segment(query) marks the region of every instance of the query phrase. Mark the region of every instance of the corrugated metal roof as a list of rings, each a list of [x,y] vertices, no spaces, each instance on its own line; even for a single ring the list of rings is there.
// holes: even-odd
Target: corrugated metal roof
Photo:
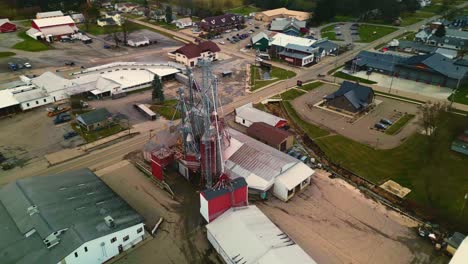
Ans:
[[[39,28],[46,27],[63,25],[68,24],[74,24],[74,20],[69,16],[63,16],[59,17],[51,17],[39,19],[34,19],[33,21]]]
[[[282,263],[287,264],[291,263],[298,264],[308,263],[313,264],[314,260],[309,256],[286,234],[273,223],[255,206],[251,205],[246,207],[238,208],[232,208],[210,223],[206,227],[209,233],[227,256],[231,263],[243,263],[247,264],[256,263]]]
[[[286,47],[289,44],[295,44],[300,46],[304,46],[308,47],[313,45],[316,41],[316,40],[293,36],[281,33],[277,33],[279,34],[274,35],[272,39],[271,45],[282,47]]]
[[[57,17],[64,16],[63,12],[61,11],[50,11],[48,12],[40,12],[36,14],[36,18],[39,19],[47,18],[52,17]]]
[[[276,181],[280,183],[285,186],[288,190],[291,190],[296,187],[296,186],[310,177],[314,174],[314,170],[313,170],[302,162],[298,162],[300,163],[297,163],[292,167],[288,169],[279,176],[278,176]]]
[[[269,40],[269,39],[268,35],[264,32],[260,32],[255,35],[251,37],[253,38],[251,39],[253,44],[257,43],[260,40],[264,38],[268,40]]]
[[[280,121],[287,121],[284,119],[279,117],[265,112],[257,109],[253,107],[252,103],[248,103],[248,104],[242,106],[238,108],[236,108],[236,115],[240,117],[253,123],[256,122],[264,122],[272,126],[276,126]]]
[[[270,26],[270,30],[277,31],[282,31],[289,27],[290,26],[295,28],[299,30],[306,27],[306,21],[300,21],[296,19],[292,18],[277,18],[272,21]]]
[[[15,98],[10,90],[0,90],[0,108],[4,108],[19,104],[18,100]]]

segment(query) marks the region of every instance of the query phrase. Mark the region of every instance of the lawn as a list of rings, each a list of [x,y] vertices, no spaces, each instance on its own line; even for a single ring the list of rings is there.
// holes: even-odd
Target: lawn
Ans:
[[[86,31],[86,26],[82,24],[79,28],[83,31],[87,32],[93,35],[104,35],[122,31],[122,26],[116,26],[118,25],[101,27],[96,24],[92,23],[90,23],[88,28]],[[143,29],[147,29],[147,27],[131,22],[127,21],[128,27],[129,32],[131,32]]]
[[[281,94],[281,98],[288,101],[293,100],[298,97],[303,95],[307,93],[306,92],[293,88]]]
[[[330,40],[336,40],[336,34],[334,30],[334,28],[336,25],[337,24],[333,24],[331,25],[330,25],[321,29],[321,37],[324,38],[328,38]]]
[[[18,37],[22,38],[24,40],[12,46],[13,49],[23,50],[25,51],[36,52],[48,50],[49,48],[45,43],[34,39],[27,35],[26,32],[22,31],[17,33]]]
[[[319,87],[322,85],[323,85],[323,83],[319,81],[314,81],[316,82],[310,82],[312,83],[305,84],[300,87],[297,88],[304,90],[309,91],[310,91]]]
[[[101,129],[96,131],[89,132],[82,130],[84,131],[81,130],[78,124],[75,123],[71,125],[74,130],[80,134],[87,143],[93,142],[100,139],[113,135],[120,132],[125,129],[123,129],[120,125],[116,124],[106,128]]]
[[[339,135],[332,136],[315,140],[320,147],[332,161],[367,179],[379,184],[391,179],[406,187],[410,188],[411,192],[407,198],[418,206],[422,207],[426,213],[438,217],[438,221],[445,221],[452,224],[468,223],[468,213],[465,213],[463,219],[458,218],[468,183],[468,157],[450,150],[450,145],[455,136],[466,127],[465,117],[447,113],[443,125],[439,126],[439,134],[435,140],[430,140],[425,136],[418,134],[410,136],[403,144],[396,148],[388,150],[377,150]],[[461,231],[468,231],[466,224]]]
[[[172,120],[172,119],[176,120],[181,118],[180,113],[176,108],[178,102],[175,98],[171,100],[167,100],[161,105],[151,105],[150,109],[162,116],[166,119],[168,120]]]
[[[344,79],[348,80],[355,81],[362,83],[369,84],[376,84],[376,82],[369,80],[358,77],[353,76],[348,74],[341,71],[339,71],[335,73],[334,72],[333,76]]]
[[[416,23],[427,18],[434,16],[434,13],[421,11],[417,11],[414,13],[404,13],[401,15],[402,19],[402,22],[400,26],[408,26]]]
[[[17,54],[13,52],[12,52],[0,52],[0,58],[3,58],[13,56]]]
[[[248,15],[251,13],[257,12],[261,10],[260,9],[254,6],[250,6],[251,5],[247,6],[243,6],[231,9],[224,11],[227,13],[231,13],[243,15]]]
[[[149,20],[144,20],[144,21],[161,27],[166,29],[173,30],[178,30],[177,26],[175,24],[171,23],[169,23],[169,24],[163,21]]]
[[[464,85],[464,86],[460,88],[453,94],[449,96],[449,100],[452,100],[457,103],[468,105],[468,85]]]
[[[398,29],[394,27],[380,26],[364,24],[361,24],[359,28],[359,32],[360,40],[359,42],[364,42],[369,43],[374,41],[397,30]]]
[[[320,127],[314,125],[306,122],[301,119],[289,101],[283,101],[283,105],[288,115],[292,120],[297,125],[312,139],[329,135],[329,132],[320,128]]]
[[[294,77],[296,76],[296,73],[291,71],[276,67],[272,67],[272,69],[270,73],[270,75],[272,79],[270,80],[260,80],[261,77],[258,68],[260,67],[252,65],[251,68],[251,76],[250,83],[252,92],[253,91],[261,88],[278,81]]]
[[[392,125],[385,131],[386,134],[391,135],[397,134],[409,121],[415,117],[415,115],[411,114],[405,114],[401,117]]]

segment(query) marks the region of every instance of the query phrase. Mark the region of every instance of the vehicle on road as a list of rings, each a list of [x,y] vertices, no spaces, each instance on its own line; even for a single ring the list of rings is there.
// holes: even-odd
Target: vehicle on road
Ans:
[[[258,26],[253,27],[256,29],[260,29],[260,27]]]
[[[72,61],[67,61],[69,62],[65,62],[65,65],[68,66],[73,66],[76,64]]]
[[[318,74],[319,79],[320,78],[323,78],[327,75],[323,74]]]
[[[23,67],[28,69],[32,68],[32,65],[28,62],[27,62],[23,64]]]
[[[224,45],[225,45],[225,42],[223,41],[219,41],[219,44]]]
[[[57,115],[55,119],[54,118],[53,122],[55,125],[60,124],[67,122],[71,120],[71,115],[67,113],[62,113],[58,115]]]
[[[78,135],[79,134],[75,131],[70,131],[66,133],[63,136],[64,139],[67,140],[72,138]]]
[[[392,124],[393,126],[393,122],[388,119],[384,118],[383,117],[380,121],[380,123],[391,126]]]
[[[9,69],[13,71],[17,71],[19,68],[17,64],[15,63],[8,63],[8,65]]]
[[[229,33],[233,31],[231,30],[226,30],[225,33]]]
[[[387,125],[380,123],[376,123],[374,126],[376,129],[383,130],[387,129],[388,127]]]
[[[112,47],[110,45],[106,44],[102,47],[105,49],[109,49]]]
[[[263,62],[263,59],[259,57],[256,57],[255,61],[259,62]]]

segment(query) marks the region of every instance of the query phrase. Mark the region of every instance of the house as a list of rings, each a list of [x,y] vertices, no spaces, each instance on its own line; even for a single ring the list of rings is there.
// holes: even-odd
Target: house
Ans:
[[[193,24],[192,19],[189,17],[185,18],[183,18],[175,20],[172,23],[176,24],[177,28],[182,29],[189,27],[191,27]]]
[[[191,43],[187,44],[173,52],[176,62],[178,62],[188,66],[193,67],[197,65],[199,59],[207,59],[212,61],[216,61],[219,55],[220,49],[214,42],[210,41],[204,41],[197,44]]]
[[[83,14],[81,13],[75,13],[70,15],[72,19],[73,19],[76,24],[84,23],[85,22],[85,18]]]
[[[450,264],[464,264],[468,258],[468,237],[465,237],[459,246],[457,250],[451,259],[449,263]]]
[[[48,12],[40,12],[36,14],[36,19],[50,18],[53,17],[60,17],[64,16],[63,12],[61,11],[52,11]]]
[[[141,6],[138,6],[134,8],[131,12],[132,14],[140,16],[144,16],[146,11],[146,8]]]
[[[254,49],[261,51],[266,51],[269,49],[270,43],[270,39],[268,35],[264,32],[259,32],[251,37],[251,44]]]
[[[437,49],[437,47],[431,46],[421,42],[412,41],[404,40],[398,40],[397,50],[409,53],[411,53],[422,54],[420,53],[427,54],[434,53]]]
[[[293,264],[316,264],[316,262],[298,245],[285,233],[281,230],[264,214],[254,205],[243,207],[231,208],[212,222],[206,225],[207,233],[207,237],[213,247],[223,259],[225,263],[232,264],[242,263],[247,264],[262,263]]]
[[[233,179],[241,177],[245,179],[248,184],[249,193],[258,193],[260,197],[264,200],[269,190],[272,190],[273,195],[282,201],[286,202],[310,185],[311,178],[315,171],[297,159],[233,129],[229,129],[229,133],[231,137],[230,145],[224,150],[225,168],[227,173]]]
[[[139,6],[138,4],[132,3],[116,3],[114,6],[114,8],[115,10],[120,12],[129,13],[135,8]]]
[[[166,16],[165,18],[165,13],[164,11],[160,9],[155,9],[157,10],[152,10],[150,13],[150,17],[155,20],[158,21],[162,21],[164,20],[165,22]]]
[[[467,155],[468,155],[468,129],[467,129],[454,140],[451,145],[451,150]]]
[[[252,103],[247,104],[242,106],[235,109],[236,118],[235,116],[235,122],[242,125],[246,127],[250,127],[254,123],[259,122],[263,122],[271,126],[281,128],[279,127],[284,127],[288,122],[284,119],[268,113],[260,110],[253,107]]]
[[[468,32],[456,29],[446,28],[445,31],[445,35],[441,37],[436,36],[435,33],[438,27],[428,27],[418,32],[415,36],[415,41],[419,41],[425,43],[429,45],[451,49],[460,50],[468,50]]]
[[[2,263],[8,264],[51,263],[86,263],[93,264],[104,263],[139,244],[145,238],[144,225],[144,219],[96,175],[88,168],[46,176],[32,177],[18,180],[0,188],[0,217],[2,225],[0,232],[0,249],[2,256]]]
[[[277,18],[272,21],[270,25],[270,29],[271,31],[280,32],[289,35],[295,36],[299,36],[308,32],[308,30],[306,27],[306,21],[301,21],[297,20],[293,17],[294,18]]]
[[[325,96],[325,105],[329,108],[339,111],[347,112],[355,114],[367,110],[373,102],[374,98],[374,93],[372,88],[348,81],[344,81],[341,85],[339,89],[333,93]]]
[[[114,25],[118,25],[121,26],[123,20],[120,12],[115,11],[111,11],[109,12],[105,12],[104,15],[105,18],[110,18],[114,20]],[[111,25],[113,25],[112,23]]]
[[[110,26],[117,25],[116,21],[114,19],[110,18],[98,18],[96,21],[97,25],[101,27],[108,26]]]
[[[319,54],[323,53],[326,56],[337,53],[339,48],[339,45],[330,41],[327,39],[319,39],[311,46],[314,48],[319,48]]]
[[[285,8],[277,8],[279,9],[269,10],[265,11],[256,13],[255,15],[255,19],[259,21],[268,22],[270,22],[277,18],[293,18],[299,21],[305,21],[309,19],[310,17],[310,13],[306,12],[297,11],[291,10],[289,10]]]
[[[272,37],[272,39],[270,43],[271,47],[270,51],[272,55],[277,57],[293,65],[301,67],[308,66],[318,61],[317,58],[320,58],[322,56],[316,56],[320,49],[312,46],[316,41],[316,40],[305,38],[287,35],[282,33],[278,33]]]
[[[290,133],[283,129],[278,128],[267,124],[263,122],[254,122],[251,126],[247,128],[247,135],[274,148],[284,152],[292,148],[294,141],[294,136]]]
[[[92,131],[101,129],[110,125],[112,121],[112,114],[105,108],[100,108],[95,110],[78,115],[76,119],[79,125],[88,131]]]
[[[113,6],[111,1],[103,1],[101,2],[100,3],[102,8],[109,9],[113,9]]]
[[[34,19],[32,22],[32,28],[26,32],[28,35],[36,39],[43,39],[49,42],[51,42],[55,40],[59,40],[63,35],[68,37],[77,32],[78,30],[73,19],[69,16],[60,16],[58,17],[53,17],[38,19]]]
[[[4,33],[13,32],[17,30],[17,26],[9,21],[9,19],[0,19],[0,33]]]
[[[202,20],[199,24],[199,26],[203,31],[208,32],[219,32],[219,33],[229,29],[238,28],[245,23],[244,22],[243,16],[236,15],[234,14],[225,14],[223,15],[211,17],[208,17]]]
[[[148,46],[150,43],[149,39],[147,37],[143,36],[144,37],[136,37],[134,38],[132,37],[127,40],[127,45],[133,47],[135,47]]]

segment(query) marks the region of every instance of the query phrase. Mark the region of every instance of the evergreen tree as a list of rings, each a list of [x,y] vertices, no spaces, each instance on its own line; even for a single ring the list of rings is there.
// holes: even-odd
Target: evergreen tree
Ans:
[[[445,27],[443,24],[439,26],[436,30],[434,34],[435,36],[440,37],[444,37],[446,33]]]
[[[172,21],[173,14],[172,12],[172,8],[169,4],[168,6],[167,4],[165,12],[166,23],[170,24]]]
[[[164,99],[164,94],[162,82],[158,75],[155,75],[155,76],[152,82],[153,91],[152,92],[152,98],[154,102],[161,104],[164,102],[165,98]]]

